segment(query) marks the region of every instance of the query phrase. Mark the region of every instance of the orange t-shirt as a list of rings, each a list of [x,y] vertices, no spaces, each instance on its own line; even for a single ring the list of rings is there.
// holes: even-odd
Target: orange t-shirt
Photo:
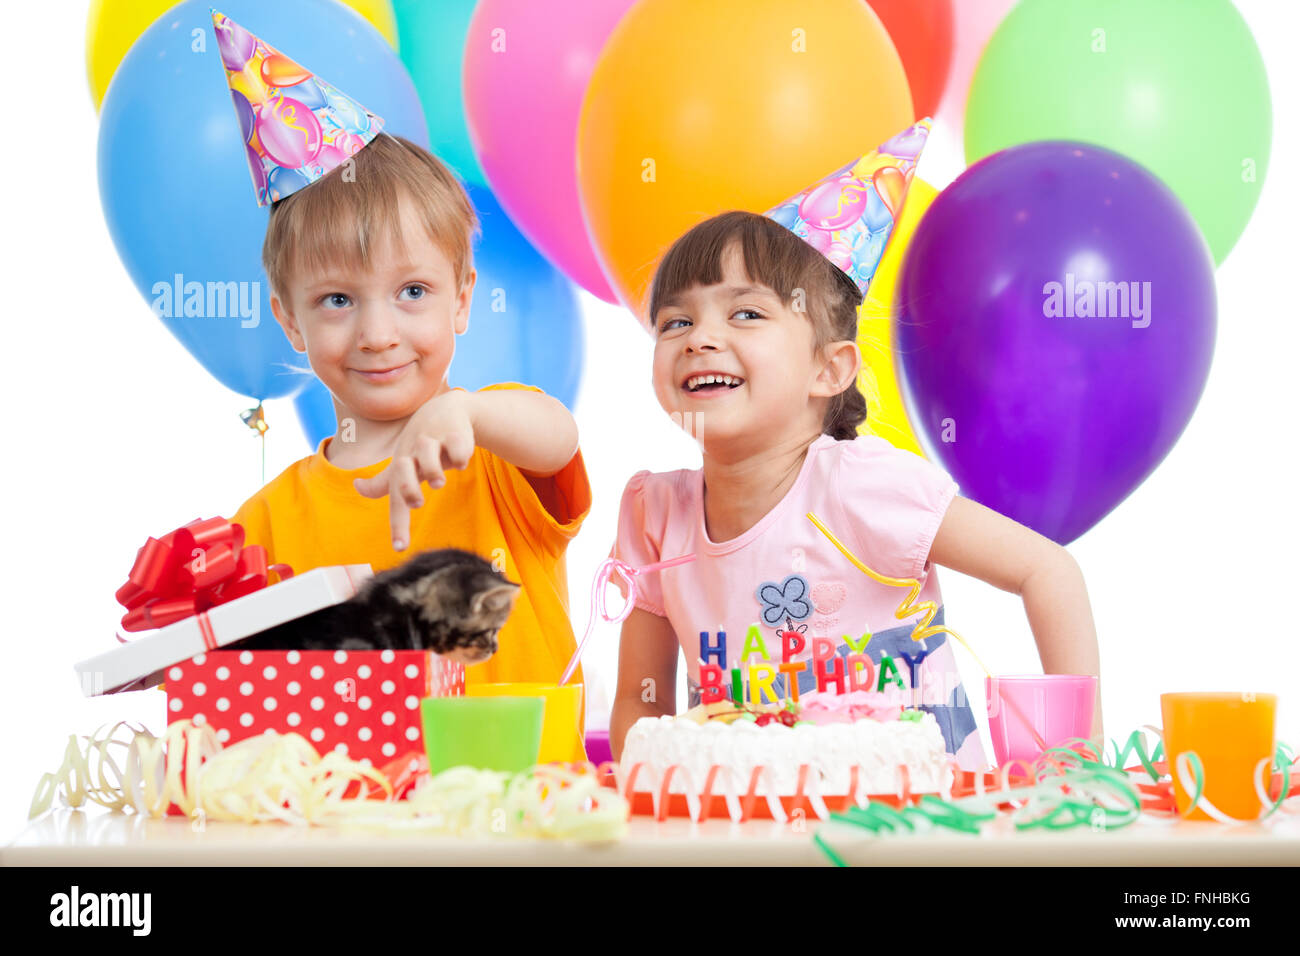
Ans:
[[[580,449],[559,472],[545,480],[554,484],[548,497],[558,513],[550,512],[519,468],[481,447],[476,447],[466,468],[447,470],[445,485],[437,490],[423,484],[424,505],[410,512],[410,544],[404,553],[392,549],[388,497],[368,498],[355,489],[352,479],[376,475],[391,459],[356,469],[342,469],[328,461],[324,452],[333,436],[323,439],[315,454],[297,461],[245,502],[232,519],[245,527],[245,543],[265,546],[270,563],[288,563],[296,575],[320,566],[368,563],[376,573],[403,563],[418,551],[452,546],[474,552],[491,561],[500,558],[507,578],[522,585],[521,593],[498,638],[498,652],[486,661],[466,668],[466,683],[538,681],[556,683],[577,646],[569,615],[564,553],[591,508],[590,488]],[[480,389],[519,388],[538,389],[512,382]],[[580,668],[572,682],[582,681]]]

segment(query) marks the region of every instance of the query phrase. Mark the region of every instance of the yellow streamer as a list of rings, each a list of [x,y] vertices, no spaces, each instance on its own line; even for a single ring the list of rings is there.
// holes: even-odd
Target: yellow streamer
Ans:
[[[915,603],[921,589],[921,583],[915,578],[894,578],[880,574],[867,566],[844,545],[837,538],[814,513],[809,512],[805,515],[855,567],[877,582],[888,586],[910,588],[909,592],[895,612],[896,619],[903,620],[919,612],[924,612],[924,616],[915,626],[910,636],[913,641],[920,641],[927,637],[940,633],[948,633],[961,643],[990,678],[992,674],[966,640],[958,634],[943,626],[930,626],[939,609],[933,601]]]
[[[394,800],[392,786],[382,773],[333,751],[322,756],[299,734],[261,734],[223,748],[211,728],[183,720],[169,724],[164,739],[122,721],[87,737],[70,736],[62,766],[39,781],[28,819],[48,811],[58,795],[67,807],[80,807],[88,800],[118,812],[129,810],[160,819],[173,803],[193,820],[415,828],[453,834],[481,834],[600,841],[615,840],[625,833],[629,807],[624,797],[600,785],[595,773],[578,773],[555,766],[538,766],[517,775],[457,767],[433,777],[423,776],[405,800]],[[387,799],[371,799],[366,795],[383,790]],[[358,794],[343,796],[354,783]],[[118,739],[123,726],[131,738]]]

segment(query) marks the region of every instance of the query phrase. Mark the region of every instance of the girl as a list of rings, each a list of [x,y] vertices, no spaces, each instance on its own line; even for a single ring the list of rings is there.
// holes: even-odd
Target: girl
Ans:
[[[623,625],[617,694],[611,718],[611,741],[617,759],[627,730],[640,717],[674,714],[679,645],[686,658],[690,707],[699,702],[701,631],[715,645],[719,630],[728,633],[725,667],[737,666],[749,626],[757,622],[767,649],[781,648],[781,631],[805,636],[805,650],[792,659],[809,660],[813,636],[833,638],[841,656],[852,652],[842,637],[849,634],[878,665],[886,653],[896,661],[910,702],[934,714],[963,770],[987,766],[947,633],[912,642],[913,619],[901,624],[893,614],[909,592],[873,582],[853,567],[805,516],[811,510],[865,563],[883,575],[922,581],[919,599],[941,605],[933,624],[943,624],[941,593],[933,565],[941,564],[1021,596],[1045,672],[1099,675],[1098,647],[1080,568],[1065,549],[1028,528],[956,494],[957,484],[938,466],[879,437],[857,434],[867,407],[855,384],[862,364],[855,333],[863,288],[799,235],[765,215],[731,211],[705,221],[682,236],[665,255],[652,284],[648,311],[655,339],[652,382],[662,408],[689,424],[702,449],[703,469],[634,474],[623,493],[617,538],[610,555],[637,567],[691,553],[695,561],[639,576],[635,606]],[[815,686],[810,668],[799,675],[800,691]],[[1091,735],[1101,739],[1100,691]]]

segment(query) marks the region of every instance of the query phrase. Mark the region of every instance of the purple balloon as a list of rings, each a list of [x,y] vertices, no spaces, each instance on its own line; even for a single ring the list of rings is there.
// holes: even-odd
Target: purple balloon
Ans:
[[[254,109],[245,96],[238,91],[232,89],[231,94],[240,127],[243,140],[246,144],[250,141],[255,126],[256,116]]]
[[[250,173],[253,177],[255,188],[260,196],[268,187],[266,171],[261,158],[251,146],[244,144],[248,158]]]
[[[256,39],[239,25],[227,18],[215,28],[219,49],[224,65],[232,71],[240,71],[251,58],[256,48]]]
[[[911,241],[900,278],[894,330],[902,388],[911,423],[932,459],[944,465],[965,495],[1065,545],[1095,525],[1148,477],[1178,440],[1195,409],[1207,379],[1215,340],[1216,300],[1212,256],[1195,222],[1170,190],[1145,168],[1115,152],[1082,143],[1038,141],[1004,150],[973,165],[932,203]]]

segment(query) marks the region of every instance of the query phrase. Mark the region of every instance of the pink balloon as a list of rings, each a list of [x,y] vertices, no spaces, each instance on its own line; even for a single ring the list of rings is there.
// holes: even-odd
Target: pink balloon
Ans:
[[[304,166],[320,152],[322,145],[322,130],[316,115],[302,102],[288,97],[276,96],[267,100],[259,111],[257,126],[258,139],[269,157],[282,167],[297,168]]]
[[[954,4],[954,28],[953,59],[944,93],[936,110],[936,123],[941,122],[955,130],[959,140],[964,126],[965,107],[971,81],[980,57],[995,30],[1019,0],[960,0]]]
[[[345,155],[350,156],[354,155],[366,145],[366,141],[361,137],[354,133],[344,131],[337,134],[333,145]]]
[[[327,169],[333,169],[345,162],[350,154],[344,152],[334,145],[326,144],[322,146],[316,158],[316,162],[322,170]]]
[[[479,0],[467,32],[463,71],[463,93],[471,143],[496,198],[528,240],[568,277],[599,298],[616,305],[618,301],[595,256],[581,211],[576,178],[576,134],[583,96],[605,41],[634,0],[570,0],[561,16],[553,5],[529,0]]]
[[[813,248],[824,255],[828,254],[834,240],[831,232],[811,226],[810,225],[802,236]]]
[[[817,228],[833,231],[845,227],[861,218],[868,199],[867,188],[853,176],[844,176],[837,180],[820,185],[803,198],[800,204],[799,213],[802,218]]]

